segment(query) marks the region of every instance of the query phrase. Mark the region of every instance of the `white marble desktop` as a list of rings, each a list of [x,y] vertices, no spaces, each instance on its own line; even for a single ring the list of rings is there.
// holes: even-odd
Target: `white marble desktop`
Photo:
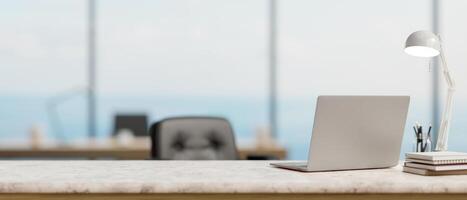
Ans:
[[[270,161],[0,161],[0,193],[467,193],[467,176],[454,176],[428,177],[409,174],[401,172],[401,167],[373,170],[363,170],[311,173],[305,173],[275,168],[269,166]]]

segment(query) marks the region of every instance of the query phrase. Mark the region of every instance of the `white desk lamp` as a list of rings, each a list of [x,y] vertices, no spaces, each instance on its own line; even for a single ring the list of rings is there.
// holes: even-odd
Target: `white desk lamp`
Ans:
[[[451,76],[450,72],[447,65],[443,51],[440,37],[429,31],[418,31],[409,35],[406,41],[405,46],[405,52],[410,55],[420,57],[432,57],[440,55],[442,64],[442,68],[446,83],[447,83],[448,89],[446,101],[444,109],[442,116],[440,127],[438,133],[438,137],[435,150],[438,151],[447,151],[447,142],[452,110],[453,99],[453,95],[455,88],[455,83]]]

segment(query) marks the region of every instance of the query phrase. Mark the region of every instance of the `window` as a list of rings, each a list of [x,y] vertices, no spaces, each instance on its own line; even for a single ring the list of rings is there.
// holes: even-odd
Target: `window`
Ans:
[[[23,140],[28,137],[29,129],[37,127],[46,135],[55,139],[74,138],[85,136],[84,103],[82,90],[85,86],[85,1],[80,0],[62,1],[29,1],[22,0],[18,1],[0,1],[0,23],[2,27],[0,35],[0,130],[2,137],[10,140]]]
[[[407,36],[412,32],[416,30],[431,28],[431,4],[427,1],[374,1],[368,0],[346,1],[303,1],[280,1],[279,6],[279,75],[280,99],[279,118],[280,140],[288,145],[291,159],[306,159],[313,125],[314,111],[317,96],[323,94],[342,94],[346,95],[363,94],[406,94],[412,96],[410,109],[402,152],[410,151],[413,139],[412,126],[414,122],[429,123],[431,119],[431,73],[428,66],[429,61],[408,56],[403,52],[403,45]]]
[[[467,140],[467,134],[465,134],[467,118],[467,109],[464,105],[467,99],[467,80],[463,77],[467,72],[467,58],[465,57],[467,50],[465,47],[467,46],[467,27],[460,25],[461,21],[467,16],[463,11],[467,6],[467,2],[458,0],[453,0],[451,1],[442,1],[440,4],[440,33],[447,62],[456,83],[456,90],[454,96],[454,102],[452,118],[448,141],[448,149],[454,151],[466,151],[467,149],[465,143]],[[440,84],[440,97],[441,103],[440,108],[443,109],[446,92],[446,85],[443,78],[440,74],[439,80]]]
[[[200,115],[220,116],[228,118],[234,127],[238,141],[251,137],[257,127],[266,123],[267,107],[266,97],[267,85],[267,8],[267,0],[243,1],[221,1],[213,0],[191,1],[139,1],[119,0],[101,0],[98,5],[99,18],[98,53],[98,91],[100,135],[107,135],[112,131],[111,127],[113,116],[117,113],[139,113],[144,112],[150,116],[152,121],[171,116]]]

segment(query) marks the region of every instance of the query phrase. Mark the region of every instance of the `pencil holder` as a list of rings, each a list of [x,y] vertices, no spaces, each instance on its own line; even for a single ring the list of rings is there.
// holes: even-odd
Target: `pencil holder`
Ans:
[[[432,150],[432,143],[430,135],[426,133],[422,133],[420,137],[415,138],[414,142],[413,143],[413,152],[431,152]]]

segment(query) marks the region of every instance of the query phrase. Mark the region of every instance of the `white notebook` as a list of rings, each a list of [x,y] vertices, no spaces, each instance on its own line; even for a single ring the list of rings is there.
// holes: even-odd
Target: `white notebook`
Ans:
[[[417,163],[433,165],[441,165],[458,164],[467,164],[467,160],[466,159],[454,160],[439,160],[435,161],[425,160],[409,158],[407,158],[406,157],[405,162]]]
[[[467,170],[463,170],[445,171],[434,171],[425,169],[413,168],[405,166],[404,165],[403,170],[404,172],[421,175],[428,176],[432,176],[451,175],[467,175]]]
[[[406,153],[406,158],[409,159],[414,159],[418,160],[431,161],[433,165],[446,164],[454,164],[467,163],[467,153],[457,152],[449,152],[445,151],[447,152],[422,152],[410,153]]]
[[[461,170],[467,170],[467,166],[466,164],[460,165],[430,165],[415,163],[411,163],[407,162],[406,161],[405,166],[413,168],[425,169],[435,171],[444,171]]]

